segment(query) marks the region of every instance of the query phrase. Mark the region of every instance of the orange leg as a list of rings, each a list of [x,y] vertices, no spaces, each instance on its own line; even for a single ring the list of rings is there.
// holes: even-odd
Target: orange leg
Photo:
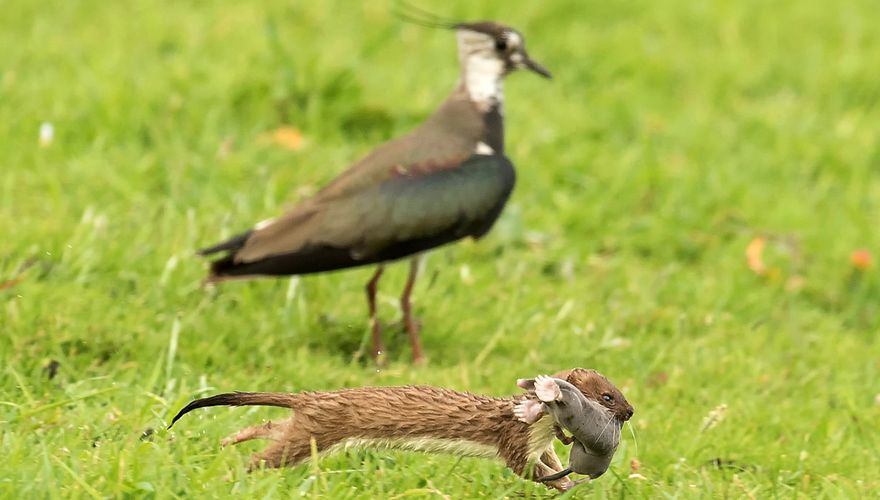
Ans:
[[[401,307],[403,314],[403,320],[405,328],[410,338],[412,349],[413,363],[420,363],[424,361],[420,340],[420,329],[418,324],[412,315],[411,296],[418,273],[420,261],[420,257],[416,257],[411,260],[410,271],[401,299]]]
[[[384,265],[379,265],[375,273],[368,283],[366,287],[369,308],[370,322],[372,333],[372,337],[373,349],[372,353],[375,361],[379,362],[381,357],[385,352],[381,332],[381,327],[377,315],[377,306],[376,299],[378,283],[384,271]]]

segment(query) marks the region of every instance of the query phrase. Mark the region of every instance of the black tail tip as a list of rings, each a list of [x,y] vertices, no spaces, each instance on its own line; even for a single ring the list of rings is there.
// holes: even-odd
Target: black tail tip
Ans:
[[[215,406],[235,406],[241,404],[242,396],[248,393],[237,392],[220,394],[204,398],[193,400],[180,410],[173,418],[167,429],[171,429],[174,424],[187,413],[199,408]]]

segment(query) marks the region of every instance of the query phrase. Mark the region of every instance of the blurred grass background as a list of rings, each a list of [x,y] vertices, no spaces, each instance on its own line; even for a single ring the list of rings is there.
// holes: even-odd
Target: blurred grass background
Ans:
[[[423,6],[449,17],[506,21],[525,33],[531,54],[554,72],[553,82],[518,73],[506,82],[507,152],[519,169],[519,184],[497,227],[483,240],[433,251],[415,293],[429,365],[412,368],[405,336],[393,334],[406,266],[395,266],[381,285],[381,305],[392,363],[378,371],[360,353],[366,341],[365,269],[295,280],[231,283],[211,292],[198,288],[205,268],[192,251],[277,213],[312,192],[377,143],[414,127],[445,97],[457,78],[453,35],[407,24],[391,15],[389,2],[32,1],[10,0],[0,18],[0,235],[0,414],[3,455],[0,496],[49,498],[315,495],[333,497],[451,496],[551,496],[490,461],[403,453],[361,452],[327,458],[316,465],[247,475],[243,470],[256,444],[221,450],[217,441],[237,428],[286,415],[279,409],[212,409],[191,415],[170,432],[163,430],[174,413],[193,397],[221,391],[329,389],[346,386],[427,383],[492,394],[513,394],[515,378],[577,366],[597,368],[618,384],[637,410],[608,474],[572,494],[606,497],[861,497],[879,489],[880,278],[876,266],[851,263],[852,251],[880,252],[880,30],[880,12],[870,0],[693,2],[673,1],[421,2]],[[55,127],[51,144],[40,146],[38,131],[44,122]],[[750,269],[745,249],[766,242]]]

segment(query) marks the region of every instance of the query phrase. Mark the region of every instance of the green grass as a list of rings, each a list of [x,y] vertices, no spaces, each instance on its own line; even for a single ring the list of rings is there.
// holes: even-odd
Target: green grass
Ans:
[[[402,453],[354,453],[287,470],[244,473],[248,456],[259,444],[220,450],[218,439],[243,426],[286,415],[278,409],[201,410],[166,432],[170,416],[193,397],[219,391],[324,389],[371,384],[426,383],[491,394],[511,394],[516,378],[576,366],[595,367],[616,382],[637,409],[608,474],[574,493],[598,497],[861,497],[880,491],[880,384],[880,272],[853,268],[849,253],[863,247],[880,257],[880,14],[874,1],[601,2],[453,2],[431,8],[460,18],[501,18],[525,32],[532,55],[555,73],[553,82],[519,73],[506,82],[508,153],[518,167],[519,184],[497,227],[484,239],[432,252],[415,293],[429,365],[412,368],[405,336],[392,333],[407,265],[394,266],[381,286],[381,314],[389,325],[390,366],[379,371],[357,354],[366,341],[365,269],[301,279],[232,283],[210,292],[199,288],[205,265],[192,252],[300,200],[380,141],[413,127],[443,99],[457,78],[452,34],[403,24],[380,2],[125,2],[4,1],[0,27],[0,279],[2,465],[0,497],[284,497],[298,493],[328,497],[479,496],[544,497],[550,494],[491,461]],[[305,146],[294,153],[260,139],[284,123],[301,129]],[[748,269],[744,249],[757,236],[767,237],[765,276]],[[40,123],[54,123],[56,138],[48,148],[37,144]],[[728,409],[714,427],[703,429],[704,418],[723,403]],[[52,359],[61,364],[51,381],[44,368]],[[714,460],[733,461],[740,468],[714,468]],[[644,479],[629,478],[634,458]]]

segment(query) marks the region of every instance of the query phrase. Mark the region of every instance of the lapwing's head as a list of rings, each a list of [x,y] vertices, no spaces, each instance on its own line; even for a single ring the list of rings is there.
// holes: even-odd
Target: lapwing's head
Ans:
[[[530,57],[526,50],[524,37],[521,33],[510,27],[491,21],[454,23],[451,27],[457,32],[459,57],[463,72],[468,73],[477,71],[488,76],[493,75],[500,78],[518,69],[528,69],[546,78],[551,78],[550,72]]]
[[[454,30],[457,34],[459,59],[461,70],[461,83],[472,101],[483,111],[500,110],[503,99],[502,82],[505,76],[518,69],[528,69],[546,78],[551,78],[550,72],[531,58],[526,50],[524,37],[520,32],[508,26],[492,21],[460,22],[447,19],[408,3],[404,0],[400,0],[396,5],[396,15],[409,22],[428,27]]]

